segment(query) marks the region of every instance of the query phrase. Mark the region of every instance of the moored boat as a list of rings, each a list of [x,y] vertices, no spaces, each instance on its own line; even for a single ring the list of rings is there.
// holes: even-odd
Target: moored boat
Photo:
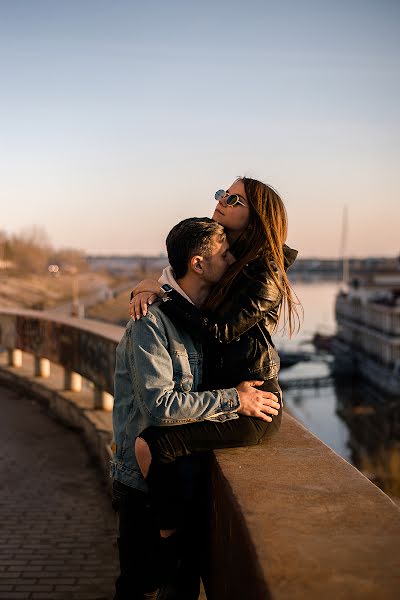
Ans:
[[[342,291],[337,295],[335,308],[337,324],[337,332],[332,346],[335,357],[334,369],[336,376],[348,376],[354,374],[360,374],[378,387],[392,395],[400,397],[400,270],[386,273],[370,273],[362,280],[354,280],[346,291]]]

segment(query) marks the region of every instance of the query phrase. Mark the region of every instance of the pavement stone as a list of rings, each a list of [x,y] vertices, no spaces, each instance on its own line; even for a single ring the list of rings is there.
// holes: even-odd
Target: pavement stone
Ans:
[[[110,600],[113,595],[114,582],[117,572],[116,521],[100,472],[93,463],[78,433],[55,421],[43,405],[28,397],[0,386],[1,417],[0,429],[0,600],[45,598],[67,600]]]

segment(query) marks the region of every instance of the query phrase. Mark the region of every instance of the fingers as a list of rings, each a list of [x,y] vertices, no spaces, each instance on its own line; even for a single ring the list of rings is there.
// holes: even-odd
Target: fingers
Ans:
[[[150,295],[146,292],[142,293],[144,294],[139,294],[140,298],[139,297],[141,312],[142,316],[146,316],[148,308],[157,297],[156,293]],[[140,318],[140,314],[139,317],[137,318]]]
[[[269,392],[265,392],[256,390],[253,390],[252,393],[253,398],[262,405],[263,405],[279,410],[281,406],[279,402],[277,397],[273,393]]]
[[[263,405],[260,407],[260,411],[261,411],[264,413],[270,414],[276,416],[279,414],[279,409],[274,408],[268,405]]]
[[[144,298],[140,300],[140,305],[142,314],[144,317],[147,313],[147,309],[148,305],[145,299]]]
[[[265,404],[263,399],[259,395],[258,397],[254,394],[250,398],[247,396],[243,399],[244,401],[239,412],[241,414],[252,417],[256,417],[268,422],[272,422],[274,416],[276,416],[280,413],[277,409]]]
[[[132,319],[137,320],[146,315],[148,310],[148,306],[157,298],[157,294],[146,292],[138,292],[131,301],[129,311]]]
[[[266,398],[264,392],[262,395],[259,391],[257,401],[258,410],[265,414],[276,416],[279,414],[279,410],[281,407],[279,403],[275,401],[276,397],[274,394],[267,392],[268,396]],[[272,420],[270,417],[266,420]]]
[[[259,418],[260,418],[265,421],[270,422],[272,422],[273,418],[261,412]]]
[[[132,317],[135,321],[136,320],[140,319],[143,313],[142,312],[142,296],[140,293],[135,296],[134,301],[134,311]],[[146,309],[147,311],[147,307],[146,305]]]
[[[279,409],[280,407],[279,399],[276,395],[271,392],[265,392],[261,391],[259,392],[262,396],[264,404],[265,403],[269,405]]]
[[[140,317],[141,313],[140,299],[137,294],[136,297],[135,295],[131,300],[129,306],[129,312],[132,319],[135,320]]]
[[[272,422],[273,418],[269,415],[266,414],[261,410],[255,412],[254,416],[268,422]]]

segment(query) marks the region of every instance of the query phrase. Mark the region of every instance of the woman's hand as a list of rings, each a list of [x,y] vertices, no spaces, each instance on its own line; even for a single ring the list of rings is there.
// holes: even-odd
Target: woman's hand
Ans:
[[[151,279],[147,279],[140,281],[138,285],[134,288],[132,293],[133,297],[140,293],[145,292],[152,292],[152,293],[157,295],[159,290],[160,290],[160,284],[158,281]]]
[[[157,297],[157,295],[160,289],[160,284],[156,280],[150,279],[145,279],[140,282],[133,290],[131,293],[131,297],[129,307],[129,312],[132,319],[135,320],[139,319],[147,314],[148,306],[152,304]]]
[[[146,315],[147,313],[148,306],[152,304],[157,297],[157,295],[151,292],[145,291],[139,293],[134,296],[130,302],[129,307],[130,316],[134,320],[140,319],[141,317]]]
[[[240,403],[240,407],[237,412],[242,415],[246,416],[257,417],[268,422],[272,422],[272,417],[269,415],[277,415],[280,408],[277,396],[271,392],[261,390],[257,390],[254,386],[258,386],[262,385],[263,381],[243,381],[235,388],[238,390]]]

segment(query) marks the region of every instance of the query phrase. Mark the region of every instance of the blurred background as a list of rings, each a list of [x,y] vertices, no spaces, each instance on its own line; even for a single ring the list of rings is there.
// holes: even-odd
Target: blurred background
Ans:
[[[275,340],[282,356],[282,380],[287,408],[317,435],[395,498],[400,497],[400,262],[400,210],[398,176],[400,133],[400,4],[393,0],[301,1],[196,2],[176,0],[141,3],[135,1],[71,0],[67,3],[39,0],[3,0],[0,4],[0,67],[1,71],[0,120],[0,307],[25,307],[124,324],[128,318],[129,291],[142,277],[158,277],[166,262],[164,240],[171,226],[183,218],[213,214],[215,190],[228,187],[238,175],[248,175],[272,184],[284,198],[289,216],[288,244],[299,250],[299,259],[291,271],[291,281],[305,312],[301,334],[289,341],[277,333]]]

